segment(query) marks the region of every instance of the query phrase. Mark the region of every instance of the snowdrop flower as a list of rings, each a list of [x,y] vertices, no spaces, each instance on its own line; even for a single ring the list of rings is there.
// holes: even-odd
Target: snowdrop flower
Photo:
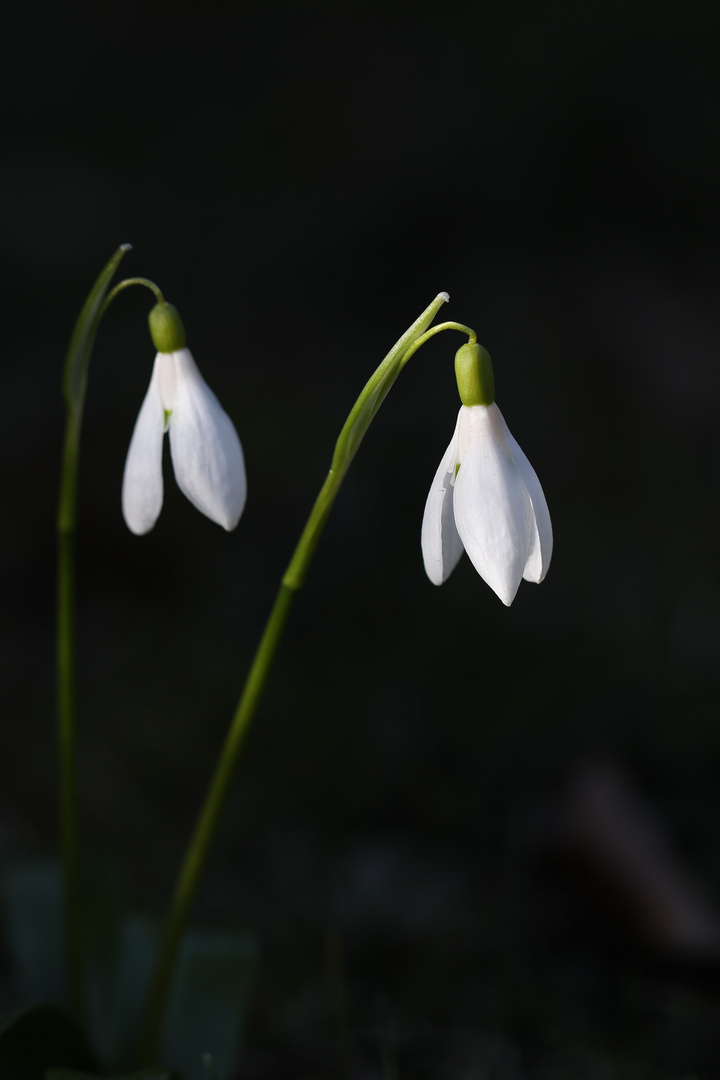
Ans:
[[[141,535],[152,529],[161,511],[163,500],[162,458],[164,433],[169,432],[170,449],[175,477],[180,489],[195,507],[212,520],[231,531],[237,525],[246,501],[246,478],[242,448],[234,425],[202,377],[185,342],[184,330],[178,313],[172,305],[162,302],[153,307],[149,318],[151,332],[157,351],[149,387],[137,418],[126,461],[122,489],[122,507],[125,520],[131,532]]]
[[[456,371],[462,404],[453,437],[436,473],[425,506],[421,538],[424,563],[429,579],[438,586],[448,578],[465,550],[478,573],[508,607],[512,602],[522,579],[539,583],[546,575],[552,554],[552,529],[547,505],[538,477],[509,430],[494,400],[493,374],[489,354],[475,343],[462,346],[456,357]]]

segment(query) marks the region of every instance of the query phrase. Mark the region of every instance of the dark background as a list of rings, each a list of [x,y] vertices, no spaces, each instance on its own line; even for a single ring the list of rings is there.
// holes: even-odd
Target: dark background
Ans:
[[[387,350],[440,289],[452,295],[445,316],[471,324],[494,358],[499,406],[542,480],[556,532],[554,563],[542,587],[524,584],[508,611],[464,561],[439,591],[425,579],[418,541],[424,501],[459,406],[451,366],[459,335],[442,335],[415,356],[372,427],[337,502],[248,742],[195,916],[207,925],[239,925],[257,933],[262,954],[247,1026],[244,1078],[328,1077],[346,1036],[352,1077],[714,1077],[719,1063],[717,945],[686,950],[673,934],[649,934],[647,904],[616,902],[632,893],[633,859],[612,877],[576,832],[590,777],[612,777],[645,808],[677,867],[720,906],[718,663],[720,655],[720,453],[717,435],[720,341],[720,7],[709,3],[385,3],[222,5],[210,1],[189,12],[159,5],[67,5],[3,13],[0,178],[3,409],[0,427],[2,720],[0,854],[51,851],[56,837],[53,723],[55,506],[63,418],[59,390],[64,352],[78,310],[99,270],[121,241],[134,244],[120,273],[152,277],[181,311],[198,365],[236,423],[246,454],[250,498],[238,530],[228,536],[190,508],[166,469],[166,503],[155,531],[139,540],[124,527],[119,496],[124,457],[153,361],[145,323],[151,295],[131,289],[115,302],[100,331],[90,377],[81,468],[78,609],[83,834],[90,848],[118,853],[133,905],[160,913],[281,573],[328,467],[335,437],[361,386]],[[634,817],[622,797],[615,809],[631,836]]]

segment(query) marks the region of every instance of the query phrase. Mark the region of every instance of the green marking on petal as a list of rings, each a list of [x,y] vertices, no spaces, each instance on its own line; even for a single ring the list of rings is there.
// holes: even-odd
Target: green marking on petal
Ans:
[[[460,468],[460,463],[455,464],[454,479],[456,479]]]
[[[168,428],[170,418],[172,414],[172,410],[164,409],[164,430],[166,431]]]

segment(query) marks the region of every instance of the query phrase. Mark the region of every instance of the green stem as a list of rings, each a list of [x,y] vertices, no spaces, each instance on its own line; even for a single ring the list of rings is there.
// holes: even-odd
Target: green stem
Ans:
[[[226,800],[235,767],[246,732],[264,687],[297,590],[282,584],[258,648],[239,703],[233,718],[211,783],[182,865],[161,942],[152,985],[141,1046],[141,1061],[154,1061],[164,1013],[166,999],[172,976],[177,952],[220,815]]]
[[[66,423],[63,448],[57,525],[58,535],[57,624],[57,725],[61,850],[64,879],[65,946],[66,950],[70,1006],[80,1022],[84,1012],[83,923],[76,764],[77,733],[75,679],[75,550],[77,487],[82,420],[85,401],[89,365],[99,324],[109,303],[119,290],[132,283],[146,284],[159,294],[157,287],[143,279],[129,279],[106,296],[113,275],[131,245],[121,245],[103,269],[89,294],[76,323],[68,348],[63,379],[63,390],[66,407]]]
[[[443,323],[435,325],[415,340],[408,350],[403,355],[401,363],[401,367],[405,366],[409,360],[419,348],[434,336],[446,330],[455,330],[468,335],[469,339],[468,344],[476,344],[477,338],[475,331],[463,324],[451,321],[447,321]]]
[[[400,370],[420,345],[442,329],[457,329],[475,338],[473,330],[456,323],[441,324],[424,334],[425,328],[448,297],[441,293],[390,351],[361,392],[338,438],[329,472],[318,495],[283,578],[220,755],[218,763],[184,858],[160,943],[140,1046],[141,1064],[155,1064],[166,1003],[177,953],[223,807],[225,803],[243,742],[268,677],[292,604],[304,581],[321,535],[342,482],[366,431]]]
[[[242,694],[235,712],[201,811],[189,843],[176,885],[159,950],[141,1045],[141,1062],[155,1061],[166,1001],[178,950],[194,898],[229,790],[246,732],[257,707],[284,631],[289,612],[300,589],[343,477],[331,469],[317,498],[281,584],[249,672]]]
[[[75,1016],[83,1017],[83,923],[77,813],[75,673],[75,580],[74,563],[76,486],[80,431],[80,416],[70,409],[66,426],[58,517],[57,668],[57,700],[61,847],[65,889],[65,927],[70,1003]]]
[[[126,288],[133,285],[141,285],[151,290],[154,294],[158,303],[164,303],[164,298],[163,294],[157,285],[149,279],[141,277],[127,278],[118,283],[106,297],[100,312],[100,318],[118,294]]]

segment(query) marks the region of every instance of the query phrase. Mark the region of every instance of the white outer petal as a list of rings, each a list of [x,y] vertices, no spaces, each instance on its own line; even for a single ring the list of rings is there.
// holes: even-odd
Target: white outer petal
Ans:
[[[504,419],[498,410],[505,434],[507,444],[524,482],[532,503],[535,521],[533,542],[523,576],[525,580],[538,583],[544,579],[550,564],[553,547],[553,532],[548,507],[539,479],[528,459],[510,432]]]
[[[544,578],[549,568],[553,549],[553,532],[547,503],[539,480],[527,457],[508,431],[508,443],[514,460],[521,474],[532,503],[535,521],[534,540],[523,575],[525,580],[539,584]]]
[[[169,424],[170,447],[176,480],[181,490],[197,509],[228,530],[235,529],[244,508],[247,489],[243,453],[234,425],[200,374],[189,350],[183,349],[173,353],[176,371],[175,402]]]
[[[167,362],[164,354],[157,354],[149,387],[141,407],[132,436],[125,465],[122,487],[122,510],[128,528],[137,535],[143,535],[152,529],[160,513],[163,501],[162,446],[164,430],[164,410],[160,390],[163,365]]]
[[[459,419],[459,443],[461,464],[456,478],[454,497],[456,525],[466,551],[476,570],[506,605],[510,606],[519,586],[534,540],[534,519],[532,503],[524,482],[507,444],[504,421],[495,404],[488,406],[462,407]]]
[[[433,584],[440,585],[446,580],[459,561],[464,549],[455,524],[453,502],[453,484],[455,469],[458,458],[458,419],[453,436],[433,480],[426,502],[421,531],[421,545],[426,573]]]

